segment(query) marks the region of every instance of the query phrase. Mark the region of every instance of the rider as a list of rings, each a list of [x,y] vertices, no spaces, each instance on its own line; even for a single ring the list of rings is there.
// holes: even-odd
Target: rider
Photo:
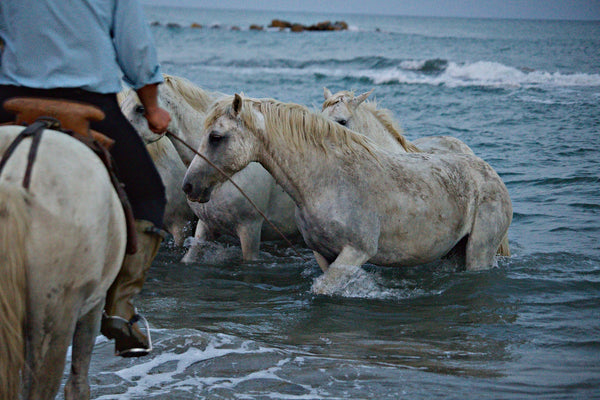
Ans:
[[[0,49],[0,105],[8,98],[21,96],[65,99],[89,103],[102,109],[107,116],[103,121],[90,123],[91,128],[105,134],[115,140],[111,153],[117,165],[119,179],[123,182],[134,213],[138,245],[138,252],[126,255],[118,276],[108,292],[101,327],[103,335],[115,339],[116,354],[127,357],[146,355],[151,347],[149,334],[142,316],[138,315],[132,303],[132,297],[141,291],[148,269],[158,250],[162,237],[161,231],[166,200],[162,181],[140,137],[121,112],[115,96],[122,88],[121,77],[135,89],[144,107],[149,127],[155,133],[165,133],[170,121],[170,114],[157,104],[157,86],[163,79],[148,25],[145,20],[139,0],[1,0],[0,5],[0,43],[5,44]],[[0,123],[13,121],[15,117],[0,107]]]

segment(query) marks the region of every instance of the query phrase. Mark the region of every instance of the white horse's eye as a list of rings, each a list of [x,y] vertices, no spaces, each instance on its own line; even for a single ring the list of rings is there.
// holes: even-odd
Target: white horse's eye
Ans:
[[[347,119],[341,119],[337,120],[338,123],[343,126],[347,126],[346,125],[348,121]]]
[[[135,108],[135,112],[139,114],[143,114],[145,113],[145,109],[143,105],[137,105]]]
[[[215,132],[211,132],[209,135],[209,143],[212,144],[217,144],[225,137]]]

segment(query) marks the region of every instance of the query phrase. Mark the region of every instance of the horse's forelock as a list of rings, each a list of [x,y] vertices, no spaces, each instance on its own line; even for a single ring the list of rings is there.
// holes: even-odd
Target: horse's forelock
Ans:
[[[355,96],[353,91],[340,91],[325,100],[322,106],[322,110],[324,110],[329,107],[333,106],[341,102],[347,103],[352,100]]]
[[[232,106],[233,96],[225,96],[217,101],[211,106],[205,119],[204,124],[205,129],[207,129],[213,125],[219,117],[231,113]]]

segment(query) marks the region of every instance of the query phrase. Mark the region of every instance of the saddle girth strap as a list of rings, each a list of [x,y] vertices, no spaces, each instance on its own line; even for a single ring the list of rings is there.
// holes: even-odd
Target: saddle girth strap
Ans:
[[[27,164],[22,184],[24,188],[28,190],[30,185],[32,170],[39,146],[41,140],[42,134],[45,129],[60,129],[60,122],[53,118],[40,118],[23,130],[22,130],[8,147],[0,160],[0,173],[1,173],[8,160],[20,143],[26,138],[31,137],[32,140],[27,159]]]

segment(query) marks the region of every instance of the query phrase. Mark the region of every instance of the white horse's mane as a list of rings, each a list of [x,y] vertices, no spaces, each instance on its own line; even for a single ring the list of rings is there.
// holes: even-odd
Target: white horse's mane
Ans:
[[[367,137],[342,126],[317,113],[312,112],[305,106],[293,103],[285,103],[272,99],[256,99],[243,97],[240,117],[245,126],[257,136],[262,137],[267,133],[263,132],[252,109],[256,109],[263,115],[265,126],[270,140],[274,140],[287,147],[302,153],[309,148],[317,148],[329,155],[334,150],[343,150],[351,154],[364,156],[365,152],[374,158],[376,152],[374,143]],[[220,116],[233,113],[232,106],[233,96],[228,96],[215,103],[205,122],[205,127],[212,125]]]
[[[214,98],[220,96],[220,95],[203,90],[185,78],[171,75],[163,74],[164,82],[163,84],[174,92],[179,94],[188,104],[199,112],[206,113],[214,101]]]
[[[214,98],[222,96],[220,93],[214,93],[206,91],[195,85],[190,81],[182,77],[165,74],[163,74],[164,81],[163,85],[171,90],[172,92],[180,95],[186,103],[196,110],[202,113],[206,113],[214,101]],[[136,102],[140,102],[139,98],[134,90],[128,88],[123,90],[117,94],[117,100],[120,105],[127,99],[129,95],[132,95]]]
[[[156,140],[146,145],[147,150],[153,160],[158,159],[163,159],[168,157],[172,149],[172,144],[173,143],[169,144],[169,138],[164,135],[159,139],[161,140]]]
[[[398,127],[392,116],[392,113],[389,109],[377,108],[377,102],[367,100],[355,108],[348,106],[348,110],[353,113],[368,112],[394,137],[407,152],[420,152],[420,149],[406,139],[402,132],[402,129]],[[347,104],[354,99],[355,95],[353,91],[341,91],[325,100],[322,107],[323,110],[340,102],[343,102]],[[367,125],[371,125],[371,119],[367,118],[363,118],[363,121],[366,121]]]
[[[139,103],[139,98],[133,89],[127,88],[125,89],[124,89],[118,93],[117,94],[117,101],[120,107],[121,106],[122,106],[124,101],[129,98],[130,95],[134,97],[132,98],[136,100],[135,101]]]

